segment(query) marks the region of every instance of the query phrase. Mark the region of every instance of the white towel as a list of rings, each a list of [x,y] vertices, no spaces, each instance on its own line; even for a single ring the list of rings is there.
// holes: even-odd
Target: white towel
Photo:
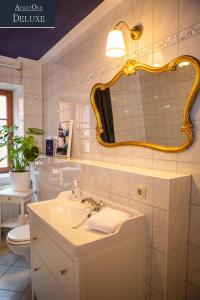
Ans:
[[[127,213],[119,210],[113,209],[109,207],[105,207],[107,208],[104,208],[99,212],[95,214],[88,219],[86,224],[87,224],[89,229],[92,229],[107,233],[111,233],[115,231],[122,221],[130,217],[131,216]]]

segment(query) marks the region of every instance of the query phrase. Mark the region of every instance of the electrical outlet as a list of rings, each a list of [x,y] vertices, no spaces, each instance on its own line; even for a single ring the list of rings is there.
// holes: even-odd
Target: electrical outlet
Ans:
[[[143,185],[140,185],[136,186],[136,194],[138,198],[142,199],[146,199],[146,187]]]

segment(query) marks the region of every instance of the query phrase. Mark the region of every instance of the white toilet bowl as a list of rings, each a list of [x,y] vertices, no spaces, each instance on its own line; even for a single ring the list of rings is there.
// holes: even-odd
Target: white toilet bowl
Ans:
[[[23,225],[15,228],[9,231],[6,238],[6,242],[10,250],[16,254],[24,256],[29,263],[30,261],[30,226],[28,223],[27,225]]]

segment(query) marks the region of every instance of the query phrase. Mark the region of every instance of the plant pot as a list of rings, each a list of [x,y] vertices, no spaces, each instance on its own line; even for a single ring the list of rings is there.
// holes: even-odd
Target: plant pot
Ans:
[[[28,190],[29,189],[29,185],[30,177],[29,171],[22,172],[18,172],[10,171],[10,177],[11,181],[12,189],[17,192],[23,192]]]

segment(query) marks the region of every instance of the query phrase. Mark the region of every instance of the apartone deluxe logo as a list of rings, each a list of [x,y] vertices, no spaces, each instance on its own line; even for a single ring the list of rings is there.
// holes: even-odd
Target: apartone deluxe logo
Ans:
[[[31,0],[7,0],[2,2],[0,6],[0,28],[55,28],[55,0],[35,0],[37,1]]]

